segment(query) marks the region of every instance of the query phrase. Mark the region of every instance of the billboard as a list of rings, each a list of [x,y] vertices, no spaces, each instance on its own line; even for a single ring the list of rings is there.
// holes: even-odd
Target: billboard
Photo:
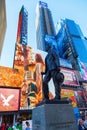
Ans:
[[[82,80],[83,80],[87,81],[87,63],[84,63],[79,60],[78,59],[79,69],[80,67],[80,72]]]
[[[9,87],[0,86],[0,112],[5,112],[14,111],[18,111],[19,110],[20,100],[20,89],[19,88],[15,88]]]
[[[47,3],[40,1],[39,2],[39,6],[41,6],[45,8],[49,7],[48,6]]]
[[[62,67],[71,68],[72,70],[72,65],[71,64],[68,60],[60,58],[60,66]]]
[[[74,86],[79,86],[78,80],[76,74],[74,70],[72,70],[64,68],[61,67],[61,71],[64,75],[64,80],[63,84],[65,85]]]
[[[74,91],[72,90],[66,89],[62,89],[61,92],[61,98],[68,98],[71,102],[73,107],[77,107],[76,98],[75,100]]]
[[[87,92],[86,91],[82,91],[80,90],[78,91],[74,91],[75,99],[76,97],[77,107],[79,108],[83,108],[81,109],[86,108],[87,108]]]
[[[71,102],[73,107],[76,108],[77,107],[83,109],[85,108],[86,110],[87,106],[87,91],[85,91],[77,90],[79,91],[67,89],[62,89],[61,92],[61,96],[62,98],[66,98],[70,100]]]
[[[21,102],[20,100],[21,104],[21,109],[29,108],[30,107],[34,107],[38,102],[42,100],[42,80],[41,71],[42,73],[45,69],[44,58],[46,54],[47,53],[37,50],[32,50],[32,48],[28,46],[22,45],[24,44],[17,43],[16,46],[14,61],[14,69],[12,70],[16,70],[18,71],[17,73],[19,76],[19,80],[16,81],[19,82],[18,88],[19,86],[21,89]],[[20,71],[20,75],[19,73]],[[20,78],[21,76],[21,80]],[[13,74],[14,76],[14,73]]]

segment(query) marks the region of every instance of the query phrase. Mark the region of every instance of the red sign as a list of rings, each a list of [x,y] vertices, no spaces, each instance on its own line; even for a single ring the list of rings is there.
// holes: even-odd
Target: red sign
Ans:
[[[12,88],[8,87],[10,88],[3,87],[1,88],[0,89],[0,112],[14,111],[18,111],[19,109],[20,93],[20,89],[18,88]]]
[[[64,80],[63,84],[68,85],[75,86],[79,86],[78,80],[76,74],[74,70],[67,69],[65,68],[61,68],[61,71],[64,75]]]

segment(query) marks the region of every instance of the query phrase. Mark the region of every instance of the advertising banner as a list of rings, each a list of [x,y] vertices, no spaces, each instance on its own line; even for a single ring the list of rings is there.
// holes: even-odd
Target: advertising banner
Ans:
[[[80,71],[80,72],[83,82],[84,80],[87,81],[87,63],[84,63],[79,60],[78,60]]]
[[[19,109],[20,101],[20,89],[16,88],[11,88],[13,87],[7,88],[9,87],[5,88],[7,87],[0,87],[0,112],[16,111],[20,110]]]
[[[64,75],[64,80],[63,84],[66,85],[75,86],[79,86],[78,80],[76,76],[76,74],[74,70],[67,69],[65,68],[61,68],[61,71]]]
[[[85,91],[78,91],[66,89],[62,89],[61,92],[61,96],[62,98],[66,98],[69,99],[72,104],[72,105],[75,109],[77,107],[82,109],[87,108],[87,92]]]
[[[47,3],[40,1],[39,0],[39,5],[40,5],[46,8],[48,7]]]
[[[80,108],[87,108],[87,93],[84,91],[74,91],[75,99],[76,97],[77,107]]]
[[[73,107],[77,107],[76,100],[74,95],[74,91],[72,90],[66,89],[62,89],[61,92],[61,97],[64,98],[68,98],[68,100],[70,100],[72,104]]]

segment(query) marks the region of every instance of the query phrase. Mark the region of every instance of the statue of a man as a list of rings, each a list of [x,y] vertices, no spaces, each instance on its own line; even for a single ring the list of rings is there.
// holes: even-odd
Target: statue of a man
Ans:
[[[43,100],[49,100],[49,92],[48,83],[52,77],[55,89],[55,98],[53,99],[61,99],[61,94],[60,96],[61,92],[61,85],[64,79],[64,77],[62,74],[63,78],[62,76],[63,79],[61,79],[60,74],[61,74],[60,71],[60,67],[59,56],[57,51],[54,45],[53,47],[52,44],[48,43],[46,45],[46,50],[48,53],[46,57],[45,58],[45,72],[43,73],[42,71],[42,74],[46,74],[45,75],[42,82],[42,86],[43,96]]]

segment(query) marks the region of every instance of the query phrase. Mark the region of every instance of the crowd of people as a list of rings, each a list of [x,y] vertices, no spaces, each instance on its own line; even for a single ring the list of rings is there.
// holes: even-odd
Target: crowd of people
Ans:
[[[16,125],[16,122],[14,125],[10,123],[4,124],[6,123],[2,123],[0,127],[0,130],[24,130],[22,129],[22,125],[19,121]],[[26,126],[25,130],[30,130],[30,124],[27,120],[25,124],[26,124]]]
[[[6,123],[8,124],[2,123],[0,127],[0,130],[22,130],[22,124],[20,123],[18,123],[14,125],[11,123]]]
[[[8,124],[2,123],[0,127],[0,130],[22,130],[22,124],[20,123],[14,124],[14,125],[7,123]],[[78,125],[77,123],[78,127],[78,130],[87,130],[87,114],[84,119],[82,118],[78,119]],[[30,124],[27,120],[25,124],[26,124],[26,126],[25,130],[30,130]]]

